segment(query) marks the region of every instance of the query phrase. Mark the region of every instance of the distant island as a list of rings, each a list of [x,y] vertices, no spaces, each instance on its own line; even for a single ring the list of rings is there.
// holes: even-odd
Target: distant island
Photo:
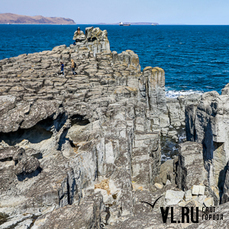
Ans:
[[[159,25],[159,23],[153,22],[123,22],[124,24],[137,25]],[[100,25],[120,25],[120,21],[119,23],[97,23]]]
[[[132,22],[129,24],[134,25],[159,25],[159,23],[151,22]]]
[[[58,17],[52,17],[36,16],[28,16],[20,15],[9,13],[3,13],[1,14],[0,15],[0,24],[59,24],[72,25],[76,24],[73,19]]]

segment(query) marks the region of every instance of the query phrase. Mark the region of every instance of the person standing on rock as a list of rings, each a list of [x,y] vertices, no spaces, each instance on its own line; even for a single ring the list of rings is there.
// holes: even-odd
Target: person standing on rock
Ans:
[[[65,75],[64,74],[64,66],[63,62],[60,62],[61,66],[61,74]]]
[[[77,29],[77,34],[80,35],[81,31],[79,26]]]
[[[78,74],[75,72],[76,64],[73,60],[72,58],[71,61],[71,66],[73,75],[74,75]]]

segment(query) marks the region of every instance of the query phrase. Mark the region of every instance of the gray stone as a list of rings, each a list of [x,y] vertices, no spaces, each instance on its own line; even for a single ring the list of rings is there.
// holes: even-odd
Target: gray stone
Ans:
[[[175,184],[175,175],[173,173],[173,160],[168,160],[162,164],[160,168],[160,175],[154,180],[160,182],[164,184],[166,184],[168,180],[169,181],[171,181],[169,182]]]
[[[170,190],[166,191],[165,197],[166,205],[175,205],[179,203],[179,202],[183,200],[184,196],[185,193],[183,191],[179,191]]]
[[[179,145],[179,156],[175,166],[176,166],[176,182],[179,188],[186,191],[187,190],[191,189],[192,186],[195,185],[203,184],[207,182],[207,173],[204,167],[203,157],[202,152],[202,145],[198,143],[192,142],[186,142]]]

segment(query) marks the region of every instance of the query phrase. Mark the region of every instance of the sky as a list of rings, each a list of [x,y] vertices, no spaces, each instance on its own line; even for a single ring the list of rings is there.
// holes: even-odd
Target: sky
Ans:
[[[161,24],[213,25],[229,25],[229,0],[111,0],[34,0],[0,0],[0,13],[12,13],[31,16],[40,15],[48,17],[60,17],[71,18],[78,24],[118,23],[119,21],[125,22],[155,22]]]

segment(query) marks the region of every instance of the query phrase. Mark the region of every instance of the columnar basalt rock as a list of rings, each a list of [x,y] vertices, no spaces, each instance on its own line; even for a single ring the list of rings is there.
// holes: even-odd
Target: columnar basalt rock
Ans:
[[[225,180],[226,168],[227,163],[229,159],[229,151],[228,139],[229,133],[227,122],[228,124],[228,104],[227,85],[222,91],[222,95],[220,95],[216,92],[208,92],[203,94],[200,102],[197,108],[193,107],[187,107],[186,112],[187,120],[188,140],[193,140],[203,144],[203,157],[205,164],[205,168],[208,172],[209,182],[210,187],[216,187],[212,189],[219,189],[218,197],[223,194],[223,188]]]
[[[152,128],[155,130],[159,130],[164,127],[169,127],[170,123],[169,122],[169,118],[166,105],[165,88],[165,74],[163,69],[156,67],[154,68],[150,67],[146,67],[143,71],[142,75],[139,78],[139,99],[147,104],[147,108],[148,110],[147,115],[148,117],[151,121]]]
[[[11,217],[1,228],[14,227],[24,224],[34,228],[63,228],[63,216],[69,223],[69,228],[100,228],[130,228],[126,225],[133,225],[134,219],[138,215],[140,225],[154,226],[160,224],[158,210],[153,216],[156,220],[152,221],[152,213],[145,217],[141,216],[142,211],[149,212],[148,208],[141,203],[142,200],[154,201],[174,184],[174,177],[154,186],[155,181],[160,182],[161,148],[161,133],[175,138],[177,131],[172,128],[180,128],[184,122],[185,106],[197,103],[199,98],[181,98],[168,100],[165,96],[165,74],[163,69],[159,68],[146,67],[142,73],[137,54],[132,51],[128,50],[119,54],[115,51],[111,52],[106,31],[91,27],[86,29],[85,34],[75,35],[76,44],[69,47],[63,45],[56,47],[52,50],[0,60],[0,124],[0,198],[0,212],[4,212]],[[73,75],[71,69],[71,58],[77,65],[76,71],[77,75]],[[60,61],[65,62],[64,75],[60,74]],[[198,152],[198,158],[194,159],[200,163],[199,152],[200,147],[198,143],[193,143]],[[186,158],[188,150],[183,145],[181,155]],[[180,163],[180,173],[189,166]],[[189,114],[193,121],[189,124],[195,126],[196,118]],[[187,179],[184,184],[189,188],[191,184]],[[215,124],[214,131],[220,131]],[[195,115],[199,112],[197,106]],[[189,134],[194,136],[194,130]],[[189,171],[185,176],[190,177]],[[163,200],[160,204],[164,206]],[[28,212],[30,216],[25,217]]]
[[[218,201],[224,203],[228,201],[227,194],[227,180],[228,178],[227,173],[228,165],[227,167],[228,157],[228,119],[227,115],[228,111],[228,95],[227,91],[228,85],[222,90],[222,95],[220,95],[216,92],[209,92],[204,94],[197,108],[192,109],[188,109],[186,113],[190,121],[188,121],[189,126],[191,127],[191,131],[188,135],[190,140],[194,140],[202,143],[204,147],[203,150],[203,156],[205,163],[205,167],[208,172],[208,177],[210,186],[213,193],[215,193],[218,198]]]
[[[151,67],[147,67],[143,70],[143,74],[141,78],[139,83],[141,88],[142,88],[142,97],[146,96],[146,100],[149,107],[149,110],[153,113],[159,111],[165,112],[166,108],[165,89],[165,74],[163,69],[157,67],[153,68]],[[145,96],[144,94],[145,91]]]
[[[204,167],[204,164],[202,152],[202,146],[200,143],[192,142],[186,142],[181,144],[180,144],[178,160],[175,165],[176,166],[175,170],[176,174],[176,184],[177,182],[179,188],[185,191],[192,188],[193,185],[207,185],[207,173]]]
[[[97,183],[104,179],[109,179],[110,193],[105,193],[101,190],[106,211],[107,222],[114,222],[120,216],[125,216],[133,214],[133,194],[132,181],[145,188],[151,189],[160,169],[160,132],[155,132],[151,124],[151,118],[148,114],[150,108],[146,101],[139,99],[139,78],[145,77],[140,68],[138,56],[132,51],[128,50],[120,54],[108,51],[107,34],[98,29],[87,28],[85,39],[69,47],[64,45],[54,48],[50,51],[20,56],[0,61],[1,71],[0,85],[2,89],[0,99],[3,105],[0,112],[2,121],[0,138],[5,149],[12,147],[22,147],[20,149],[39,150],[41,156],[37,158],[25,155],[20,158],[9,151],[7,160],[3,159],[1,163],[5,178],[1,181],[1,185],[8,177],[12,177],[4,186],[2,196],[7,188],[12,199],[23,189],[25,194],[21,202],[14,201],[9,206],[5,203],[6,199],[1,199],[1,210],[12,215],[12,207],[20,214],[29,211],[37,217],[44,211],[48,212],[56,208],[81,203],[87,192]],[[164,73],[162,69],[152,68],[148,79],[152,84],[145,93],[148,98],[153,96],[153,90],[164,91],[164,84],[157,77],[164,79]],[[70,64],[72,58],[77,64],[76,75],[72,75]],[[59,74],[61,60],[65,65],[65,77]],[[37,185],[43,185],[38,189],[39,195],[35,191]],[[13,159],[18,162],[14,165]],[[31,206],[30,202],[35,202]],[[22,205],[23,210],[19,210]]]

